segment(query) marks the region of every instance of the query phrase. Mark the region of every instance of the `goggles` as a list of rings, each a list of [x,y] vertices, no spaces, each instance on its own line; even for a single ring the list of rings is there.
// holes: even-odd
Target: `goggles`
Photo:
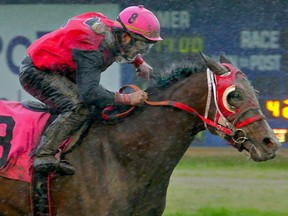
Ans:
[[[147,43],[143,41],[137,40],[135,40],[134,45],[137,50],[137,54],[141,54],[142,56],[148,53],[149,53],[150,49],[153,47],[154,43]]]

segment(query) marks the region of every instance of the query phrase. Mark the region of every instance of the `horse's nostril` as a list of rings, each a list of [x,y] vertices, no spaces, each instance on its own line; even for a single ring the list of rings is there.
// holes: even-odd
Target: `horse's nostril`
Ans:
[[[265,138],[263,139],[264,145],[265,143],[268,148],[272,148],[273,146],[273,142],[271,142],[270,138]]]

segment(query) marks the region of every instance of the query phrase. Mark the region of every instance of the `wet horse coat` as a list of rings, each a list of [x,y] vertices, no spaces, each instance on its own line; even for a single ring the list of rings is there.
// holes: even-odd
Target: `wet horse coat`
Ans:
[[[124,119],[121,123],[113,125],[104,124],[100,121],[95,121],[88,129],[84,135],[80,145],[75,148],[72,152],[66,155],[67,159],[72,162],[76,170],[76,174],[72,176],[61,176],[55,178],[51,183],[51,200],[54,215],[98,215],[121,216],[134,215],[141,216],[162,215],[165,207],[166,195],[170,177],[175,167],[193,140],[194,135],[206,128],[200,118],[177,109],[166,107],[155,107],[144,105],[143,107],[136,109],[132,115]],[[166,70],[169,71],[163,79],[159,79],[158,84],[147,89],[150,101],[168,100],[179,101],[192,107],[201,115],[205,115],[206,101],[208,96],[206,66],[203,61],[196,62],[196,60],[175,64]],[[253,159],[266,160],[273,158],[279,144],[274,134],[265,119],[260,119],[242,128],[247,137],[242,147],[248,151],[253,145],[257,152],[253,152]],[[29,184],[0,177],[0,211],[2,215],[24,215],[30,213],[29,198]],[[257,102],[253,88],[246,79],[241,79],[241,82],[245,82],[244,96],[252,94],[251,98]],[[241,120],[259,113],[259,108],[245,113],[238,118]],[[216,73],[223,68],[215,63],[208,61],[208,67]],[[211,105],[208,115],[212,121],[216,111],[215,105]]]

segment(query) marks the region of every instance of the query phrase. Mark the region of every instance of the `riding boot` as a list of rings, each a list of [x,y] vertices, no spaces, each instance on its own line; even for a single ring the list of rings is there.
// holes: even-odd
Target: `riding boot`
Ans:
[[[75,171],[74,167],[67,161],[60,158],[56,159],[55,155],[58,151],[52,150],[53,146],[56,150],[58,147],[58,145],[53,145],[55,144],[51,142],[47,142],[48,138],[44,135],[43,135],[40,142],[39,146],[42,146],[42,148],[37,148],[34,158],[34,163],[33,165],[35,170],[39,172],[44,172],[46,173],[55,171],[66,175],[72,175],[76,172]]]
[[[82,109],[82,110],[78,108],[71,111],[60,114],[54,121],[45,131],[37,148],[35,152],[34,163],[33,165],[36,171],[43,172],[51,172],[55,171],[64,174],[71,175],[75,173],[75,169],[68,161],[59,159],[56,160],[55,155],[57,152],[58,146],[65,140],[69,138],[89,119],[90,115],[89,111],[86,109]]]

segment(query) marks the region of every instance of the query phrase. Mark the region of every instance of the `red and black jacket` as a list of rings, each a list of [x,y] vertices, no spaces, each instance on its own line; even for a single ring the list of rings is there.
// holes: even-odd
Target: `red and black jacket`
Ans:
[[[109,47],[105,38],[105,34],[98,34],[92,26],[97,22],[102,22],[110,32],[113,22],[101,13],[89,12],[70,18],[67,23],[58,29],[45,35],[33,43],[28,47],[27,52],[35,66],[42,71],[48,71],[66,76],[67,78],[76,83],[79,89],[79,94],[86,103],[102,105],[98,103],[109,104],[114,104],[114,92],[111,92],[99,85],[100,81],[101,73],[107,69],[115,60],[116,55],[115,51]]]

